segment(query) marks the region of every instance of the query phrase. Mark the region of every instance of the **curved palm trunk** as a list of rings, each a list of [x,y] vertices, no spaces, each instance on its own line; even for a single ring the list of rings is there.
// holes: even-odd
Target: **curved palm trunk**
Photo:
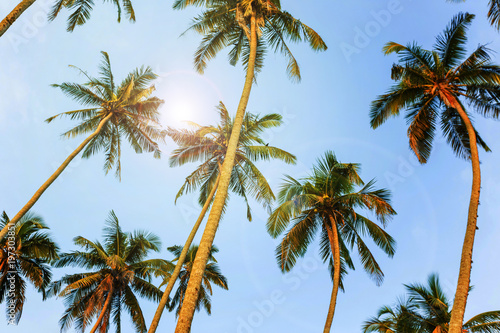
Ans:
[[[480,165],[478,153],[476,133],[469,118],[458,101],[454,98],[447,98],[451,106],[456,109],[466,126],[470,142],[472,169],[473,176],[466,231],[464,240],[462,250],[459,274],[455,296],[451,315],[449,333],[462,333],[463,320],[466,307],[467,299],[469,290],[473,248],[476,229],[478,208],[479,202],[481,182]]]
[[[103,319],[103,318],[109,307],[111,303],[113,291],[114,291],[114,287],[112,283],[111,286],[111,287],[107,297],[100,314],[94,326],[90,332],[91,333],[95,333]]]
[[[36,0],[22,0],[0,23],[0,38],[10,27],[20,16],[23,12],[33,4]]]
[[[83,149],[94,137],[98,135],[105,123],[110,119],[113,114],[111,113],[103,119],[99,124],[96,130],[79,145],[66,159],[61,165],[49,178],[35,193],[25,206],[18,212],[0,232],[0,240],[4,238],[8,231],[10,227],[14,225],[28,212],[41,196],[44,192],[57,178],[65,169],[69,164]]]
[[[149,329],[147,333],[155,333],[164,309],[168,301],[169,296],[179,275],[188,252],[194,238],[202,222],[216,192],[219,183],[220,177],[220,172],[216,181],[216,182],[207,199],[204,205],[196,222],[193,227],[183,248],[173,272],[170,278],[166,288],[163,294]]]
[[[223,163],[220,175],[220,183],[207,222],[198,250],[193,266],[185,297],[175,331],[175,333],[189,333],[203,276],[208,259],[227,195],[231,175],[242,125],[253,82],[257,47],[257,38],[255,14],[253,13],[251,18],[250,29],[250,52],[245,82],[241,98],[238,107],[224,162]]]
[[[333,286],[329,308],[327,318],[324,329],[324,333],[329,333],[331,329],[332,324],[336,305],[337,296],[339,288],[340,282],[340,252],[338,232],[335,221],[331,215],[329,217],[331,224],[331,226],[326,225],[328,235],[333,256],[334,262],[334,277]]]

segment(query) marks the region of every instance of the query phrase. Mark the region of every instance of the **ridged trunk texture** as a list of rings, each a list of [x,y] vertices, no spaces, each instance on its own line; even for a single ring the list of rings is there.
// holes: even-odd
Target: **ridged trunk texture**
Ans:
[[[160,301],[159,305],[156,311],[148,332],[149,333],[155,333],[164,309],[168,301],[169,296],[172,290],[179,275],[188,252],[194,238],[202,222],[216,192],[219,183],[220,177],[220,172],[216,181],[216,182],[207,199],[204,205],[196,222],[193,227],[183,248],[175,267]]]
[[[7,31],[16,20],[20,17],[23,12],[33,4],[36,0],[22,0],[0,23],[0,37]]]
[[[329,333],[331,330],[336,304],[337,297],[340,284],[340,256],[339,239],[337,227],[335,221],[331,215],[329,217],[331,225],[326,225],[326,227],[329,239],[334,262],[334,278],[332,291],[330,303],[327,317],[324,329],[324,333]]]
[[[35,193],[25,206],[18,212],[0,232],[0,240],[4,238],[8,231],[10,227],[16,224],[32,207],[38,200],[45,191],[57,178],[65,169],[69,164],[84,148],[94,137],[98,135],[105,123],[110,119],[113,114],[111,113],[103,119],[99,124],[96,130],[79,145],[66,159],[61,165],[49,178]]]
[[[451,106],[456,109],[466,126],[470,142],[472,169],[472,186],[466,231],[462,250],[458,281],[450,320],[449,333],[463,333],[462,327],[467,301],[470,284],[470,280],[473,248],[476,230],[479,200],[480,196],[481,182],[481,176],[476,134],[470,119],[456,98],[449,96],[448,101]]]
[[[111,284],[111,287],[105,302],[98,318],[94,326],[90,332],[91,333],[95,333],[97,330],[99,326],[102,321],[104,316],[108,309],[111,303],[112,298],[112,294],[114,290],[113,284]]]
[[[182,307],[180,313],[176,328],[174,333],[189,333],[191,326],[195,310],[202,279],[219,222],[226,199],[237,147],[244,117],[250,94],[254,78],[255,62],[257,50],[257,39],[255,13],[251,16],[250,31],[250,52],[245,82],[241,98],[238,107],[230,139],[220,175],[220,183],[207,222],[198,250],[193,266]]]

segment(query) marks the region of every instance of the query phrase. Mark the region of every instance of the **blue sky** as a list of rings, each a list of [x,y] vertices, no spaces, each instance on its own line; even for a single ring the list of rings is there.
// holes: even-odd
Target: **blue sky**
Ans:
[[[428,165],[420,166],[409,151],[404,117],[392,119],[375,131],[369,127],[369,103],[390,86],[390,68],[396,57],[384,57],[380,50],[387,41],[405,43],[415,40],[430,49],[435,37],[459,10],[478,14],[469,32],[469,48],[488,42],[491,49],[499,50],[499,34],[486,21],[487,0],[471,1],[456,5],[441,0],[359,1],[290,0],[281,2],[284,8],[320,33],[329,47],[327,52],[314,53],[304,44],[291,45],[301,67],[303,80],[295,85],[286,76],[286,62],[280,55],[269,54],[251,96],[248,111],[263,114],[277,112],[284,116],[285,124],[280,128],[265,134],[264,140],[297,155],[298,164],[290,167],[279,162],[258,164],[276,192],[284,173],[297,177],[305,175],[317,158],[327,150],[333,150],[341,161],[362,163],[362,179],[376,178],[378,186],[392,189],[394,207],[398,213],[387,229],[398,241],[397,255],[391,260],[374,250],[386,276],[382,287],[376,287],[356,261],[357,270],[349,273],[345,282],[346,292],[339,294],[332,330],[339,332],[360,332],[361,323],[374,314],[381,305],[390,304],[403,292],[403,283],[424,282],[430,272],[438,272],[447,293],[452,297],[457,277],[462,240],[464,235],[472,172],[468,163],[455,157],[442,138],[438,137]],[[59,135],[73,124],[64,120],[46,124],[43,120],[57,113],[78,108],[77,104],[49,85],[53,83],[85,81],[69,64],[96,74],[101,50],[109,52],[115,77],[120,79],[137,66],[149,65],[159,74],[156,95],[166,101],[161,109],[163,126],[184,127],[183,119],[205,124],[217,122],[215,107],[221,99],[234,114],[241,92],[244,76],[242,66],[230,67],[224,51],[211,63],[203,76],[193,72],[192,57],[201,37],[193,33],[178,37],[188,26],[197,9],[173,12],[170,1],[135,1],[137,23],[117,23],[114,7],[97,1],[89,23],[69,34],[65,30],[67,11],[50,24],[45,19],[50,0],[38,0],[0,40],[0,159],[1,209],[13,216],[62,161],[84,138],[62,140]],[[249,224],[242,200],[233,196],[215,240],[220,250],[217,259],[229,282],[229,291],[214,290],[211,317],[202,312],[195,314],[193,332],[317,332],[323,328],[332,286],[326,267],[317,259],[316,244],[291,273],[282,276],[273,257],[276,243],[265,231],[266,212],[254,204],[254,220]],[[92,239],[100,238],[103,224],[111,208],[115,211],[124,230],[147,229],[162,237],[163,249],[156,257],[169,258],[166,247],[183,243],[199,211],[195,195],[182,198],[174,205],[175,193],[195,165],[173,168],[168,167],[168,157],[175,144],[167,139],[161,160],[156,160],[149,154],[138,155],[129,149],[122,151],[122,182],[102,171],[103,154],[88,160],[76,159],[35,205],[33,211],[43,216],[63,251],[73,251],[72,237],[79,235]],[[490,310],[500,310],[500,287],[498,283],[500,252],[498,216],[500,145],[497,122],[476,116],[476,126],[494,153],[480,152],[483,181],[472,276],[474,291],[470,294],[466,317]],[[61,299],[42,300],[31,288],[19,327],[9,326],[0,319],[0,330],[10,332],[56,332],[64,308]],[[159,327],[160,332],[172,332],[175,325],[174,313],[165,313]],[[149,324],[157,306],[143,299],[143,311]],[[0,3],[2,18],[18,1]],[[133,332],[128,318],[123,320],[123,333]],[[379,12],[391,9],[393,13],[382,17]],[[53,273],[57,279],[64,271],[57,268]],[[359,31],[368,31],[366,38],[359,37]]]

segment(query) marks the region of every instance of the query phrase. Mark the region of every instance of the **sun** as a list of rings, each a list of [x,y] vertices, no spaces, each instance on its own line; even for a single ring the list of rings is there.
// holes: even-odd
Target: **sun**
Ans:
[[[166,73],[160,76],[159,82],[155,84],[157,90],[155,95],[164,100],[165,102],[161,109],[161,122],[163,126],[179,128],[184,128],[189,127],[188,122],[194,122],[200,124],[207,124],[214,119],[214,108],[223,99],[217,86],[207,78],[192,71],[178,71]]]
[[[189,101],[187,98],[183,100],[175,100],[169,103],[168,104],[167,100],[163,108],[162,121],[167,125],[173,127],[182,127],[186,126],[186,122],[199,122],[200,114],[199,116],[200,107],[196,101]]]

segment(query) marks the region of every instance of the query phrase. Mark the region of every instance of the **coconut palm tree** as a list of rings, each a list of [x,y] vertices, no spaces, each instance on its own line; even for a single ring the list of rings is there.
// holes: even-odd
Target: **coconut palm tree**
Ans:
[[[230,64],[236,64],[240,59],[246,67],[246,74],[245,81],[239,104],[237,109],[232,132],[228,143],[226,157],[221,168],[221,175],[218,188],[199,247],[198,256],[193,267],[193,271],[176,329],[176,333],[189,333],[196,305],[197,293],[202,281],[203,274],[227,196],[238,143],[245,112],[256,73],[262,68],[266,46],[285,55],[289,60],[287,70],[290,77],[299,80],[300,76],[298,64],[285,41],[308,41],[311,47],[318,51],[326,49],[326,45],[318,34],[311,28],[295,18],[287,12],[281,9],[280,0],[176,0],[173,8],[180,9],[190,5],[206,6],[204,12],[196,18],[191,28],[204,36],[195,56],[195,66],[202,73],[208,60],[212,59],[218,52],[227,46],[231,46],[230,57]]]
[[[94,0],[56,0],[56,1],[49,15],[49,20],[54,20],[62,9],[65,8],[73,11],[68,18],[67,31],[72,32],[77,25],[83,25],[90,17],[94,4]],[[37,0],[21,0],[17,6],[0,22],[0,38],[22,14],[26,10]],[[131,0],[120,0],[113,0],[118,12],[118,22],[121,22],[121,16],[122,6],[126,13],[129,20],[135,23],[135,14]]]
[[[221,272],[216,260],[213,255],[219,251],[216,246],[212,246],[211,253],[204,275],[197,302],[196,310],[198,311],[203,307],[210,316],[211,312],[211,307],[212,285],[213,284],[228,291],[227,279]],[[186,259],[182,265],[182,269],[179,278],[179,283],[174,296],[169,306],[170,311],[176,310],[176,319],[178,316],[181,308],[196,254],[198,250],[198,245],[191,245],[187,253]],[[178,261],[183,247],[178,245],[167,248],[175,257],[172,262]],[[172,283],[169,280],[165,280],[163,284]]]
[[[71,266],[91,270],[87,272],[67,275],[51,284],[49,296],[55,296],[64,297],[64,302],[67,307],[60,321],[61,330],[65,331],[75,322],[76,329],[82,332],[97,318],[91,332],[107,332],[112,318],[117,332],[121,331],[121,315],[122,309],[126,309],[130,316],[137,332],[146,332],[146,325],[141,308],[137,299],[137,295],[150,300],[159,301],[162,292],[150,282],[153,277],[161,277],[172,268],[172,264],[165,260],[157,259],[146,259],[150,251],[159,252],[161,243],[158,237],[150,232],[140,231],[129,233],[122,231],[117,216],[111,210],[103,231],[104,242],[91,241],[81,236],[74,237],[74,244],[83,249],[62,254],[60,259],[54,262],[54,267],[64,267]]]
[[[282,240],[276,249],[276,256],[281,272],[289,272],[294,266],[298,258],[304,256],[310,244],[319,232],[320,244],[320,253],[324,262],[328,262],[333,283],[331,299],[324,332],[330,332],[336,305],[338,289],[343,290],[343,280],[349,268],[354,269],[351,253],[355,245],[365,270],[377,284],[381,284],[384,274],[362,237],[368,236],[391,258],[395,253],[395,241],[379,225],[363,215],[363,211],[372,211],[384,227],[395,212],[390,204],[390,191],[383,189],[374,189],[375,180],[372,180],[365,185],[358,173],[360,168],[359,164],[345,163],[339,162],[333,153],[328,150],[323,158],[318,160],[310,175],[298,180],[287,175],[278,195],[279,206],[272,212],[267,223],[267,230],[274,239],[284,233]]]
[[[28,280],[41,294],[45,300],[45,292],[51,280],[52,275],[49,262],[58,258],[58,254],[59,248],[46,231],[48,228],[41,217],[28,212],[14,225],[10,228],[6,238],[0,240],[0,303],[5,302],[6,306],[6,314],[9,324],[17,324],[21,317],[26,298],[25,292]],[[9,224],[9,218],[4,211],[0,218],[0,226],[4,227]]]
[[[480,45],[467,58],[465,46],[467,40],[466,32],[475,15],[460,13],[454,17],[443,33],[438,36],[433,51],[425,50],[414,42],[404,46],[390,41],[384,48],[385,54],[398,53],[399,63],[393,65],[391,77],[397,82],[386,94],[380,96],[372,103],[370,115],[372,128],[377,128],[390,117],[399,115],[401,110],[406,110],[409,124],[408,135],[411,148],[421,163],[427,163],[431,150],[438,121],[444,134],[456,155],[471,162],[473,177],[466,232],[462,250],[459,275],[450,325],[450,333],[462,333],[461,329],[469,290],[473,246],[476,228],[481,182],[478,145],[489,152],[488,147],[474,128],[472,118],[465,105],[485,117],[498,118],[500,111],[500,67],[491,62],[490,52],[484,45]]]
[[[158,110],[163,101],[155,97],[150,97],[155,87],[150,83],[157,77],[149,67],[142,67],[131,72],[119,85],[115,85],[108,54],[102,51],[103,60],[100,66],[100,76],[96,78],[91,77],[85,72],[77,68],[89,80],[85,84],[69,83],[56,84],[52,86],[62,89],[63,93],[85,106],[87,108],[62,113],[46,119],[48,123],[59,117],[68,117],[73,120],[80,120],[79,124],[61,135],[65,138],[72,138],[82,134],[91,133],[66,159],[61,165],[35,193],[25,206],[15,215],[9,224],[14,224],[34,205],[44,192],[57,178],[77,155],[83,150],[82,158],[87,158],[103,150],[106,152],[104,167],[106,174],[116,166],[115,176],[120,177],[121,173],[121,144],[124,137],[128,141],[136,153],[153,152],[155,158],[160,158],[160,150],[156,141],[164,139],[165,132],[159,129],[158,124],[159,114]],[[4,238],[9,226],[5,226],[0,233],[0,239]]]
[[[179,130],[168,128],[166,133],[180,146],[172,152],[170,159],[170,166],[176,167],[191,162],[202,162],[188,177],[176,195],[176,200],[184,194],[200,189],[199,204],[204,205],[207,201],[211,201],[210,193],[216,183],[220,173],[220,168],[226,157],[227,147],[234,123],[225,105],[221,101],[217,108],[220,118],[219,124],[204,126],[190,122],[195,130]],[[248,202],[248,196],[253,195],[256,201],[262,204],[265,208],[269,208],[275,198],[271,188],[264,176],[253,163],[262,160],[278,159],[289,164],[295,164],[296,160],[295,156],[279,148],[271,146],[260,137],[265,130],[278,127],[283,124],[282,116],[274,113],[261,116],[246,112],[238,142],[233,172],[230,184],[230,189],[245,200],[247,207],[247,220],[252,221],[251,209]]]
[[[371,318],[364,323],[363,328],[364,333],[376,332],[385,333],[449,333],[449,327],[451,302],[447,298],[440,284],[438,274],[431,274],[428,279],[427,286],[419,284],[404,285],[407,291],[407,297],[399,299],[394,307],[388,306],[383,306],[378,312],[377,316]],[[496,333],[500,332],[500,311],[490,311],[475,316],[466,322],[461,329],[465,333]]]
[[[194,238],[215,195],[220,177],[220,168],[226,156],[227,146],[234,122],[231,118],[224,104],[221,102],[217,108],[220,116],[220,123],[216,125],[202,126],[192,122],[194,130],[179,130],[168,128],[167,133],[180,147],[174,150],[170,159],[170,166],[179,166],[196,161],[202,162],[194,172],[190,174],[176,196],[176,200],[183,194],[200,189],[199,203],[203,207],[199,216],[190,233],[177,261],[176,266],[169,281],[149,329],[149,333],[155,332],[164,309]],[[261,117],[247,112],[244,119],[237,149],[235,166],[232,171],[230,186],[231,191],[244,198],[247,205],[247,219],[252,220],[251,211],[248,201],[248,196],[251,195],[266,208],[270,208],[270,204],[275,198],[270,186],[265,178],[253,162],[260,160],[280,159],[286,163],[294,164],[296,160],[295,156],[283,150],[265,143],[260,136],[266,129],[277,127],[282,124],[282,116],[277,114],[269,114]]]

